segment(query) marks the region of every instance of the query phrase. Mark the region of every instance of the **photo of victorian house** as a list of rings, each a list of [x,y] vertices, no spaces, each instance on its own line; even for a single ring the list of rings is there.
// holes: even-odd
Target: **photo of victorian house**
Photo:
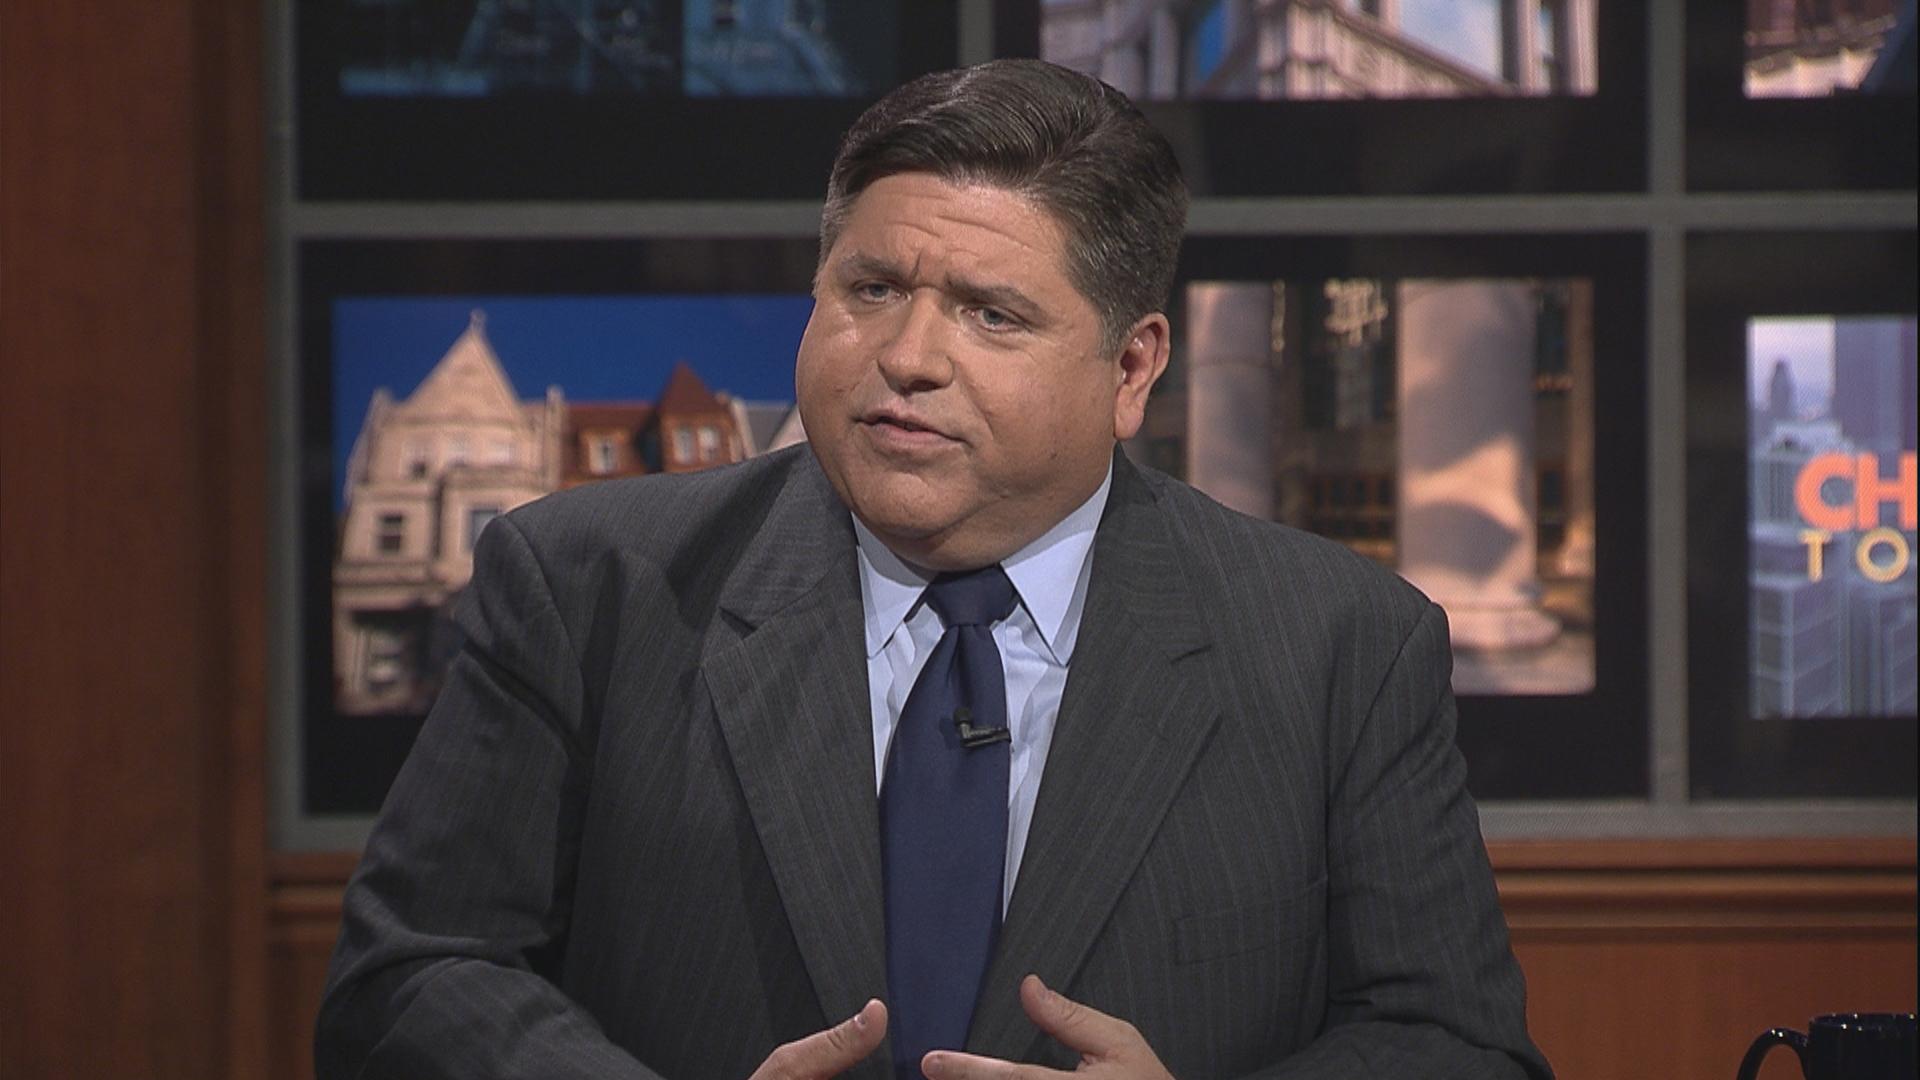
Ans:
[[[492,518],[544,495],[583,483],[662,472],[683,472],[736,462],[800,438],[789,402],[751,403],[710,388],[690,366],[680,361],[652,400],[569,401],[560,385],[529,401],[520,397],[487,336],[485,314],[479,311],[419,385],[402,398],[383,388],[374,392],[346,463],[333,576],[334,703],[341,715],[422,714],[438,690],[442,671],[460,645],[449,617],[450,605],[472,577],[474,544]]]

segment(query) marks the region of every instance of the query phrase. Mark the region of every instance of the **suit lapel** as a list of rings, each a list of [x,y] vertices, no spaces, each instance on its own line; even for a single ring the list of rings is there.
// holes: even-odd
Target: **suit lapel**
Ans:
[[[1068,986],[1102,929],[1218,718],[1218,709],[1194,667],[1209,642],[1181,573],[1182,556],[1146,483],[1124,458],[1116,454],[1114,484],[1095,544],[1089,594],[1019,876],[972,1028],[969,1050],[1017,1060],[1033,1052],[1039,1036],[1017,1002],[1018,981],[1034,972],[1055,988]]]
[[[719,604],[731,621],[715,629],[703,658],[703,670],[735,769],[792,930],[828,1023],[839,1022],[885,989],[884,920],[861,595],[850,519],[809,454],[774,504],[723,590]],[[854,1075],[886,1076],[885,1057],[877,1054]]]

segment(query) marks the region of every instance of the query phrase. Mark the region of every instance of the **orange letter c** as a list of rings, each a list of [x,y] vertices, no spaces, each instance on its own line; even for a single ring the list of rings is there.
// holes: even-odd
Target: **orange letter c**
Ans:
[[[1849,498],[1841,504],[1828,504],[1821,496],[1822,487],[1827,480],[1836,478],[1853,479],[1855,471],[1854,460],[1848,455],[1830,452],[1816,455],[1801,470],[1795,484],[1795,500],[1799,514],[1806,523],[1816,528],[1834,531],[1844,531],[1854,528],[1855,522],[1853,499]]]

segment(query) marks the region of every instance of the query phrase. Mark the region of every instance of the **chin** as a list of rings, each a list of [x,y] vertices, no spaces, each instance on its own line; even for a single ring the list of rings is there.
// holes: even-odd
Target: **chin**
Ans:
[[[888,502],[856,501],[852,504],[869,528],[884,538],[906,541],[920,541],[939,536],[948,527],[936,517]]]

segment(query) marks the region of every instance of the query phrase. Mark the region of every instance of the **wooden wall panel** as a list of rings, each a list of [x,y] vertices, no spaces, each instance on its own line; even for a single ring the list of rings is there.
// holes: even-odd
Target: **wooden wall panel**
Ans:
[[[1908,839],[1799,841],[1507,842],[1490,846],[1517,954],[1528,980],[1531,1030],[1563,1080],[1729,1080],[1751,1038],[1770,1026],[1798,1026],[1818,1012],[1915,1009],[1916,901],[1914,843]],[[350,855],[283,856],[276,861],[273,908],[274,1076],[309,1078],[311,1025],[339,915],[339,895],[354,862]],[[1762,1080],[1797,1077],[1788,1056],[1766,1064]]]
[[[1915,1008],[1916,886],[1913,840],[1825,840],[1819,841],[1508,842],[1491,845],[1516,953],[1529,979],[1529,1027],[1564,1079],[1656,1076],[1687,1080],[1727,1080],[1753,1037],[1771,1026],[1801,1027],[1814,1013],[1844,1011],[1910,1011]],[[1768,1063],[1762,1076],[1798,1076],[1786,1059]]]
[[[312,1080],[312,1031],[341,914],[341,894],[356,859],[351,854],[279,855],[273,861],[275,885],[271,906],[270,953],[272,1020],[271,1075],[295,1080]]]
[[[208,1077],[264,1074],[265,874],[263,635],[263,255],[260,7],[246,2],[80,4],[32,0],[0,6],[0,529],[0,905],[6,928],[0,983],[0,1074],[10,1078],[91,1076]]]
[[[1775,1025],[1805,1030],[1808,1016],[1833,1011],[1911,1011],[1914,1007],[1914,933],[1905,932],[1680,934],[1671,936],[1611,932],[1541,941],[1520,933],[1515,948],[1529,979],[1531,1031],[1564,1080],[1641,1077],[1729,1080],[1754,1036]],[[1767,1069],[1782,1078],[1799,1076],[1786,1053]]]

